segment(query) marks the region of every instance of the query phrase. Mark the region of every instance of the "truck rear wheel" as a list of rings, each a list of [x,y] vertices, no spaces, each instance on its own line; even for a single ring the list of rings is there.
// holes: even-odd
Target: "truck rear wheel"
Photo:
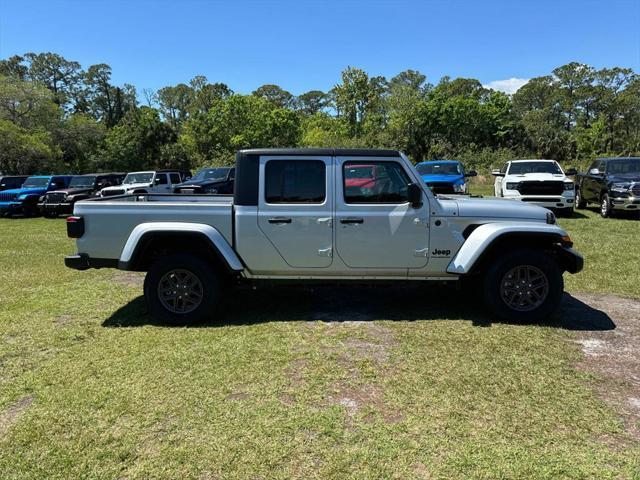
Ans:
[[[160,258],[150,268],[145,278],[144,287],[145,298],[150,312],[154,318],[173,325],[186,325],[198,323],[212,318],[220,297],[220,282],[218,276],[210,264],[195,256],[186,254],[176,254]]]
[[[531,249],[517,249],[497,258],[485,273],[483,294],[485,302],[489,309],[501,319],[525,323],[547,319],[558,308],[561,301],[564,287],[562,272],[553,258],[540,251]]]

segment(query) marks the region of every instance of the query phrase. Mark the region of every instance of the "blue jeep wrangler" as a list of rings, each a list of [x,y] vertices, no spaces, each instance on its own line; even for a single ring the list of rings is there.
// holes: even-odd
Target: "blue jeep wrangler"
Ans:
[[[468,193],[468,188],[465,178],[476,176],[477,172],[473,170],[465,173],[464,167],[460,161],[452,160],[436,160],[432,161],[421,162],[416,165],[416,169],[421,176],[423,180],[430,188],[434,194],[464,194]]]
[[[32,176],[26,179],[20,188],[5,190],[0,193],[0,214],[9,216],[20,213],[26,216],[33,216],[38,214],[38,202],[40,197],[49,191],[66,188],[70,182],[71,176],[49,176]]]

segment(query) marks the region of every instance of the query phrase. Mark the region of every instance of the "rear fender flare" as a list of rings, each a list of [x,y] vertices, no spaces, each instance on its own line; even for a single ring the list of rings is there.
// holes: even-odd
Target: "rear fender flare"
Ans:
[[[239,272],[243,270],[244,266],[234,250],[221,233],[215,228],[209,225],[196,223],[174,222],[150,222],[137,225],[130,234],[119,258],[119,265],[124,269],[129,269],[132,259],[134,259],[142,240],[150,235],[159,234],[167,234],[178,235],[182,233],[187,234],[195,234],[204,236],[211,242],[211,246],[226,264],[231,271]]]

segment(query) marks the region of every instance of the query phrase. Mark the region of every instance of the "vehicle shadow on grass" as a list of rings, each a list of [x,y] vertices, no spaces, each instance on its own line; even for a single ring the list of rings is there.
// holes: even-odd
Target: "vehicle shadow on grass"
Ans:
[[[493,320],[491,314],[483,308],[476,294],[451,287],[419,284],[369,287],[361,286],[320,286],[316,287],[286,286],[260,288],[256,290],[240,289],[230,292],[226,295],[218,315],[210,320],[193,326],[191,328],[211,328],[223,326],[237,326],[284,321],[360,322],[377,320],[406,321],[454,320],[471,321],[474,326],[489,327],[494,323],[512,323]],[[550,320],[535,325],[574,330],[615,330],[615,324],[607,314],[588,305],[569,294],[565,294],[560,310]],[[143,297],[138,297],[119,309],[103,322],[103,327],[138,327],[147,325],[167,326],[149,315]]]

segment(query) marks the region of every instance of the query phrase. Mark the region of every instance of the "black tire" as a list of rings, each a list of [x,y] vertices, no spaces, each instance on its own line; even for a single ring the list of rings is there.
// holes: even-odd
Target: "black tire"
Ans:
[[[47,213],[43,213],[43,216],[46,218],[50,219],[54,219],[58,217],[59,216],[55,213],[45,212]]]
[[[611,204],[609,197],[607,193],[606,193],[602,196],[600,206],[600,214],[603,218],[607,218],[611,216],[612,213]]]
[[[548,319],[558,308],[562,298],[564,287],[562,272],[553,258],[541,251],[523,248],[511,251],[498,257],[487,269],[484,278],[483,297],[487,307],[502,320],[527,323]],[[539,278],[533,281],[533,289],[529,283],[520,285],[520,281],[515,281],[510,276],[517,268],[522,268],[535,271],[535,275],[541,275],[546,282],[544,289]],[[535,291],[534,293],[540,297],[527,309],[523,305],[533,297],[529,294],[528,287]],[[509,297],[509,293],[514,292],[514,288],[521,288],[523,292],[517,291],[511,305],[503,297]]]
[[[172,325],[189,325],[212,319],[220,299],[221,283],[219,276],[212,265],[198,257],[187,254],[174,254],[159,259],[150,268],[145,278],[144,285],[144,294],[149,311],[153,318]],[[186,272],[196,278],[199,283],[200,300],[192,310],[181,312],[171,309],[167,304],[172,302],[179,302],[175,297],[176,291],[173,291],[174,297],[167,300],[161,299],[160,292],[169,285],[168,281],[180,281],[178,276],[184,274],[181,272]],[[191,293],[191,297],[197,296],[197,292]],[[189,294],[189,289],[184,296],[185,300]]]
[[[576,208],[578,209],[582,209],[586,208],[587,204],[582,195],[580,189],[580,187],[578,187],[575,192],[575,200]]]

